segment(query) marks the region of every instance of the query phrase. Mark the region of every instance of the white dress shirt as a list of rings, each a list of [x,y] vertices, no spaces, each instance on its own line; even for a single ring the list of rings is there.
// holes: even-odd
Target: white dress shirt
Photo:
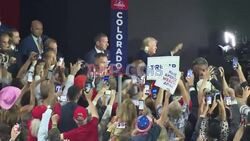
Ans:
[[[95,49],[97,53],[104,53],[104,51],[99,49],[95,46]]]
[[[43,50],[40,50],[38,40],[40,38],[42,40],[40,36],[39,38],[34,36],[33,34],[32,37],[36,45],[40,55],[41,54],[43,53]]]

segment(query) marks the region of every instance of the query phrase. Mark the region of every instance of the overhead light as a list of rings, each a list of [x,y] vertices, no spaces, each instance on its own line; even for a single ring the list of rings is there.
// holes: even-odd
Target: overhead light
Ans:
[[[226,31],[225,33],[224,31],[224,37],[225,43],[230,45],[234,48],[236,45],[236,39],[234,34],[230,32]]]

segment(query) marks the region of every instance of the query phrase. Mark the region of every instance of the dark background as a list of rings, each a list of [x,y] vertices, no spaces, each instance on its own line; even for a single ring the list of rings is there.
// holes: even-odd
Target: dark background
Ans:
[[[189,1],[181,0],[159,0],[155,1],[151,0],[131,0],[129,3],[129,54],[135,55],[134,47],[140,48],[141,39],[147,36],[152,36],[159,40],[158,49],[157,53],[161,54],[173,48],[177,43],[182,42],[184,43],[184,47],[181,53],[181,67],[187,69],[191,64],[193,59],[199,56],[203,56],[207,58],[211,64],[218,66],[223,65],[229,67],[229,65],[224,63],[225,62],[220,49],[218,49],[218,45],[223,43],[222,37],[225,30],[229,30],[236,33],[240,37],[246,34],[249,38],[250,32],[250,8],[249,10],[250,0],[243,0],[239,1],[235,0],[187,0]]]
[[[188,69],[192,60],[198,56],[203,56],[207,58],[211,64],[218,66],[223,65],[229,68],[231,66],[224,63],[224,59],[217,45],[223,43],[222,34],[225,30],[230,30],[238,34],[238,39],[245,35],[249,37],[250,33],[250,1],[248,0],[171,0],[129,0],[129,31],[128,35],[129,41],[129,52],[130,60],[135,56],[141,45],[141,40],[148,36],[153,36],[159,41],[158,48],[158,53],[163,54],[173,48],[178,42],[184,42],[184,48],[180,54],[182,58],[181,63],[182,69]],[[86,52],[94,46],[93,38],[97,33],[102,32],[109,34],[110,30],[110,0],[89,0],[91,1],[80,0],[9,0],[12,2],[6,2],[6,0],[0,0],[0,11],[4,21],[11,24],[11,20],[15,19],[19,19],[18,15],[20,15],[20,29],[22,37],[28,36],[30,29],[30,21],[36,19],[41,20],[44,24],[44,33],[53,38],[58,39],[59,49],[66,57],[70,61],[77,57],[83,57]],[[14,7],[20,4],[20,14],[18,14],[19,9]],[[16,16],[12,16],[11,11],[17,12]],[[17,20],[15,27],[19,28],[19,23]]]
[[[70,61],[74,60],[78,57],[80,58],[84,58],[85,53],[94,47],[94,37],[97,33],[102,32],[109,34],[109,20],[110,8],[109,0],[93,0],[89,1],[81,0],[21,0],[21,31],[23,36],[29,35],[30,31],[29,29],[31,20],[37,19],[42,21],[44,25],[44,33],[50,37],[54,38],[58,41],[59,47],[59,51],[63,53],[67,60]]]

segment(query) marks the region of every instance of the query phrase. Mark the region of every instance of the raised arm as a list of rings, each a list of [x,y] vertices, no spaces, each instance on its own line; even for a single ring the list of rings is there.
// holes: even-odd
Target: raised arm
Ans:
[[[31,52],[30,56],[29,57],[26,61],[22,66],[19,71],[17,75],[17,79],[18,78],[22,79],[25,75],[29,67],[32,62],[32,61],[36,60],[36,57],[37,53],[35,52]]]
[[[163,106],[161,115],[158,121],[156,122],[160,125],[164,125],[164,122],[167,121],[168,117],[167,112],[168,105],[169,103],[169,99],[171,95],[168,91],[166,91],[165,96],[165,100]]]
[[[233,141],[240,141],[244,133],[244,128],[242,125],[237,131],[234,137]]]
[[[160,87],[157,95],[157,98],[155,102],[155,106],[157,106],[154,108],[157,108],[158,105],[162,105],[163,100],[163,96],[164,90],[161,88]]]
[[[107,89],[107,86],[106,85],[102,87],[101,90],[99,90],[96,96],[92,102],[96,107],[97,102],[105,93]]]
[[[178,84],[178,88],[179,88],[182,95],[183,99],[186,104],[189,104],[190,100],[189,92],[187,90],[183,82],[184,81],[180,79]]]
[[[209,67],[205,74],[204,78],[202,82],[201,86],[198,91],[198,99],[199,105],[200,105],[205,94],[204,93],[205,88],[208,81],[211,77],[212,73],[213,75],[214,70],[213,69],[215,68]]]
[[[224,70],[223,67],[219,67],[220,75],[222,79],[222,86],[223,92],[227,90],[229,87],[226,81],[225,76]],[[223,95],[225,94],[224,92]]]
[[[99,119],[99,116],[96,108],[92,102],[91,100],[93,93],[93,89],[91,89],[91,91],[87,94],[85,94],[86,100],[87,100],[89,105],[87,109],[90,110],[92,118],[93,117],[95,117]]]
[[[69,74],[65,83],[65,87],[63,91],[63,94],[61,95],[65,96],[67,95],[68,89],[69,87],[73,85],[75,76],[78,71],[80,70],[82,63],[83,62],[79,61],[73,65],[70,63],[70,74]]]
[[[172,49],[170,53],[172,56],[179,52],[183,47],[183,43],[180,43],[178,44]]]
[[[240,83],[246,82],[246,79],[242,70],[242,68],[240,64],[238,64],[238,66],[236,70],[237,73],[240,81]]]

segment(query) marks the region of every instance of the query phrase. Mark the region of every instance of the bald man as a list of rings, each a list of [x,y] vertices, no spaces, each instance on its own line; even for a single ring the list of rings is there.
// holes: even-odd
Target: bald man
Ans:
[[[30,35],[23,39],[23,40],[20,45],[20,49],[23,60],[24,61],[25,61],[32,51],[38,53],[38,54],[42,54],[44,51],[44,42],[48,37],[44,35],[43,34],[43,26],[42,22],[38,21],[39,20],[35,20],[31,22],[31,28],[30,26],[31,33]]]

